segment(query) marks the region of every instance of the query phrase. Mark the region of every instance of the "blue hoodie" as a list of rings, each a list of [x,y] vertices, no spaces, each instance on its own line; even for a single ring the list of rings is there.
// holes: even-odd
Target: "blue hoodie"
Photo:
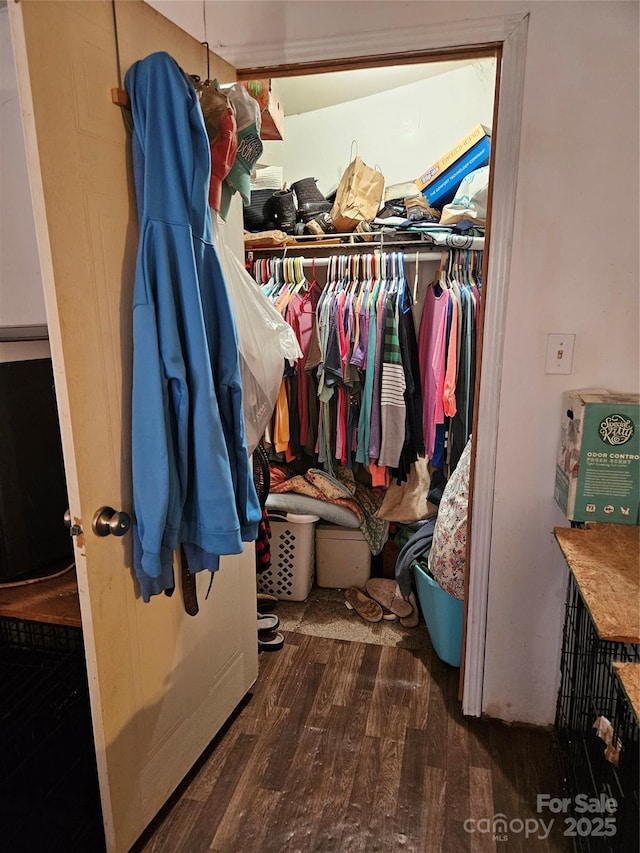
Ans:
[[[133,302],[133,337],[132,464],[135,519],[134,566],[144,600],[174,586],[172,559],[174,548],[183,545],[191,571],[218,569],[219,555],[241,553],[243,541],[256,539],[260,510],[246,448],[236,327],[218,255],[213,242],[208,196],[211,152],[197,95],[189,78],[169,55],[160,51],[132,65],[125,78],[134,120],[133,156],[140,229]]]

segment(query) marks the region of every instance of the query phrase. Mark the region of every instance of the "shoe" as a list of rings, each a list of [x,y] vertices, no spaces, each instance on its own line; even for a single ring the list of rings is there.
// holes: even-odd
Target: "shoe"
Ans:
[[[408,617],[400,618],[400,624],[404,627],[411,628],[416,627],[419,623],[418,607],[414,593],[410,592],[408,600],[412,607],[412,613]]]
[[[365,588],[367,594],[384,608],[393,613],[400,618],[407,618],[411,616],[413,609],[412,605],[404,599],[395,580],[382,578],[372,578],[366,581]]]
[[[328,215],[331,209],[330,203],[326,201],[314,202],[304,204],[298,208],[298,216],[302,222],[307,223],[324,214]]]
[[[364,594],[361,590],[356,587],[351,587],[346,591],[345,596],[347,604],[351,606],[365,621],[377,623],[383,619],[383,611],[381,606],[375,601]]]
[[[286,233],[291,234],[295,229],[297,213],[293,190],[275,191],[273,197],[273,207],[275,220],[278,228]]]
[[[302,211],[305,205],[309,205],[315,203],[322,203],[331,206],[330,204],[322,194],[317,187],[316,178],[308,177],[292,183],[291,187],[296,196],[298,209]]]
[[[304,226],[306,232],[318,236],[334,232],[333,222],[328,212],[325,212],[307,222]]]
[[[275,595],[271,595],[268,593],[263,593],[259,592],[258,595],[257,605],[260,612],[265,611],[269,613],[277,606],[279,599]]]
[[[271,632],[258,636],[258,651],[268,652],[279,651],[284,646],[284,636],[280,633]]]
[[[257,628],[258,632],[269,631],[273,631],[279,627],[279,617],[274,614],[262,614],[258,613],[257,620]]]

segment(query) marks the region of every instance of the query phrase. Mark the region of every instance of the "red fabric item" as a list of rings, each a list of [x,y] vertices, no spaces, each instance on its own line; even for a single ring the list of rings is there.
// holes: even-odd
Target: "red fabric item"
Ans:
[[[262,511],[262,518],[259,524],[256,542],[256,571],[259,575],[271,566],[270,541],[271,535],[271,530],[268,518],[268,513],[266,507]]]
[[[219,213],[221,206],[222,183],[229,173],[235,160],[238,146],[237,126],[235,116],[231,108],[222,117],[220,121],[219,133],[211,145],[211,175],[209,191],[209,205]]]

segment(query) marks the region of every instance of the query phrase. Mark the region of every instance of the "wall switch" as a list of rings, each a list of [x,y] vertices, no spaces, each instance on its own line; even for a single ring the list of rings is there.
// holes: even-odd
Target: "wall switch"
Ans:
[[[575,339],[575,334],[548,334],[545,368],[545,374],[570,374],[572,371],[572,364]]]

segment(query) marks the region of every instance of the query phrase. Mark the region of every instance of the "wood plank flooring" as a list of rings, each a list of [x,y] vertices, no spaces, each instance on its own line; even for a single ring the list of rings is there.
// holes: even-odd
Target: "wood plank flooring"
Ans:
[[[570,850],[558,818],[547,839],[541,826],[526,838],[524,822],[543,818],[547,827],[551,814],[536,814],[536,794],[560,795],[560,782],[549,732],[463,717],[457,697],[458,671],[440,662],[431,649],[416,650],[327,639],[287,632],[285,646],[280,652],[260,655],[260,676],[248,699],[136,847],[136,853],[350,853],[457,853]],[[513,824],[507,838],[480,831],[472,821],[492,818],[500,812]]]

